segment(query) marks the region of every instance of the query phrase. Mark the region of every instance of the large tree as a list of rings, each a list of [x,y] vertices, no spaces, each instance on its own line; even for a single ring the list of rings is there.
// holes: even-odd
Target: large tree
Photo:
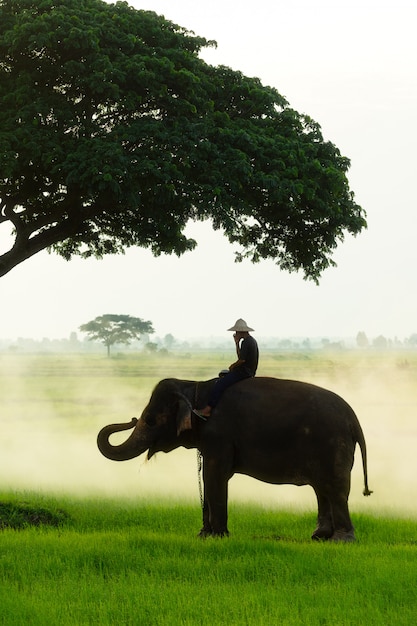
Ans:
[[[151,321],[145,321],[140,318],[125,315],[105,314],[94,319],[80,326],[80,330],[88,335],[89,340],[94,340],[99,341],[107,347],[107,355],[110,356],[111,345],[119,344],[129,345],[132,340],[139,339],[142,335],[155,333]]]
[[[239,247],[238,259],[246,256],[255,261],[271,257],[284,270],[302,270],[305,277],[316,281],[326,267],[334,264],[330,256],[346,233],[358,234],[366,225],[363,209],[355,203],[346,175],[350,163],[331,142],[323,140],[319,125],[306,115],[298,114],[276,90],[224,66],[212,67],[199,58],[199,51],[212,43],[152,12],[136,10],[124,2],[109,4],[100,0],[0,0],[0,227],[10,224],[11,244],[0,257],[0,276],[42,249],[50,248],[67,259],[76,254],[86,257],[122,252],[128,246],[149,247],[153,253],[182,253],[195,247],[196,242],[183,234],[187,221],[208,219]]]

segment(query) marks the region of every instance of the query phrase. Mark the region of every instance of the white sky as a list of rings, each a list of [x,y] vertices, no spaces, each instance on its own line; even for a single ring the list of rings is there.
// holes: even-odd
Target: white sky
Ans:
[[[70,262],[44,252],[21,264],[0,280],[0,338],[33,337],[65,338],[81,324],[103,313],[129,314],[151,320],[159,337],[171,332],[177,338],[227,335],[226,330],[240,316],[256,329],[258,336],[355,337],[358,331],[365,331],[370,339],[380,334],[401,339],[417,332],[416,245],[416,184],[417,39],[415,35],[417,8],[415,1],[352,0],[348,1],[276,0],[241,1],[223,0],[198,1],[194,0],[130,0],[134,7],[152,10],[206,38],[218,40],[218,50],[207,50],[203,56],[209,63],[227,65],[277,88],[297,111],[307,113],[321,125],[325,138],[333,142],[352,163],[348,178],[356,199],[368,213],[368,231],[340,245],[334,257],[339,267],[325,271],[319,286],[303,280],[301,275],[283,273],[271,262],[234,264],[232,249],[220,233],[214,233],[207,224],[192,225],[189,232],[200,242],[197,250],[182,257],[154,257],[145,250],[130,250],[125,256],[109,257],[102,261],[74,259]]]

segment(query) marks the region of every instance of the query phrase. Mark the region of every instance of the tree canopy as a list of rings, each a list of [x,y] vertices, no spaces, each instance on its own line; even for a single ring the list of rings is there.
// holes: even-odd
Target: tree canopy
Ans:
[[[153,334],[154,330],[151,322],[127,315],[106,314],[95,318],[95,319],[80,326],[80,330],[88,335],[89,340],[94,340],[99,341],[107,347],[107,353],[109,357],[111,347],[115,344],[122,344],[129,345],[132,340],[140,338],[142,334]]]
[[[0,254],[0,276],[41,250],[51,249],[68,260],[74,255],[101,257],[134,246],[149,248],[156,255],[168,253],[182,254],[197,244],[183,233],[189,220],[211,220],[215,229],[221,229],[232,244],[238,244],[237,260],[247,257],[253,261],[271,258],[285,271],[302,271],[305,277],[317,281],[323,270],[334,263],[330,256],[347,232],[356,235],[366,226],[364,211],[355,202],[346,176],[350,163],[331,142],[324,140],[318,123],[292,109],[278,91],[225,66],[213,67],[198,57],[202,48],[215,44],[150,11],[136,10],[123,1],[111,5],[101,0],[0,0],[0,228],[10,225],[11,246]]]

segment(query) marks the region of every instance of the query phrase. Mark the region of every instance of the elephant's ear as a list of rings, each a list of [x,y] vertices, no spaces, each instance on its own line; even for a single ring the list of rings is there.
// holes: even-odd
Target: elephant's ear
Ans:
[[[180,397],[178,403],[177,413],[176,417],[177,433],[178,437],[183,431],[192,429],[191,410],[191,405],[185,397]]]

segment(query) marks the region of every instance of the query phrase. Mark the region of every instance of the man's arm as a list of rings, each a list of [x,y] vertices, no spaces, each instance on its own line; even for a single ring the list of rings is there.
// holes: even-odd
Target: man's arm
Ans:
[[[235,332],[233,336],[235,342],[236,352],[238,359],[238,360],[233,363],[229,366],[229,370],[235,369],[237,367],[245,363],[245,359],[242,359],[241,356],[240,342],[244,337],[243,333]]]

